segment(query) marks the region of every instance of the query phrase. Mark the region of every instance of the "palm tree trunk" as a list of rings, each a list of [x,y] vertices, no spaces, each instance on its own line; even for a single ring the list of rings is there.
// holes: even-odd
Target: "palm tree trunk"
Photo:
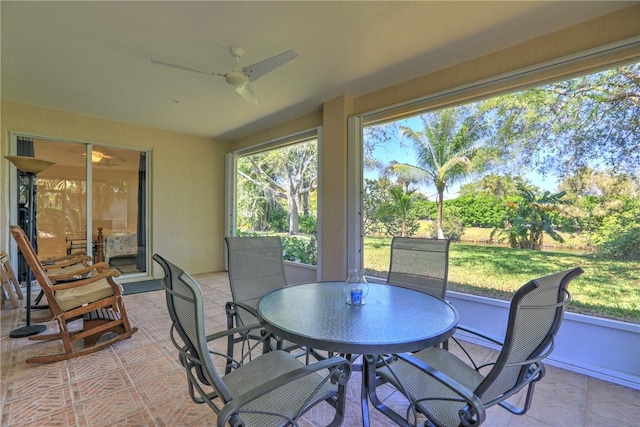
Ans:
[[[437,196],[437,235],[438,239],[444,239],[445,237],[443,231],[442,225],[443,217],[443,194],[444,190],[438,189]]]

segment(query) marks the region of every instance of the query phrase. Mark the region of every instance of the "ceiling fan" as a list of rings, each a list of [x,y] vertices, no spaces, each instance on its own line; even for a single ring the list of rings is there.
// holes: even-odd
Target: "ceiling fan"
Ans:
[[[230,50],[235,60],[231,71],[227,73],[207,72],[151,58],[151,62],[155,64],[207,75],[219,76],[223,77],[227,83],[235,87],[236,92],[240,94],[244,99],[256,105],[260,105],[252,90],[250,83],[298,56],[293,50],[290,50],[275,56],[245,67],[241,67],[239,60],[244,54],[244,50],[239,47],[231,47]]]

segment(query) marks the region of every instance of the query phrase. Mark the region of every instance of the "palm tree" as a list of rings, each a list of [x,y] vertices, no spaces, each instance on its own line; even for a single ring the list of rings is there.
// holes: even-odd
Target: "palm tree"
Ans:
[[[401,237],[406,237],[408,234],[408,223],[410,219],[410,211],[412,204],[412,200],[411,196],[416,190],[405,190],[402,185],[397,185],[389,188],[389,194],[391,198],[391,203],[385,204],[381,206],[378,213],[380,217],[391,216],[397,218],[399,215],[401,222]]]
[[[450,185],[464,179],[471,171],[471,159],[475,151],[478,130],[471,117],[463,118],[462,114],[464,110],[460,108],[452,108],[422,115],[418,118],[422,121],[423,131],[418,131],[406,126],[400,126],[402,134],[412,140],[417,155],[415,165],[393,161],[386,166],[384,173],[388,175],[394,175],[403,182],[415,182],[435,185],[437,193],[437,231],[439,239],[445,239],[442,227],[443,198],[445,189]]]

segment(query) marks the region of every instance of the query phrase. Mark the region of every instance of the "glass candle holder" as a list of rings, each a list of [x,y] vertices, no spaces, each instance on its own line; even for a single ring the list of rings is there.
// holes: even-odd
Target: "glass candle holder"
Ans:
[[[347,304],[358,306],[365,304],[365,299],[369,290],[369,286],[364,276],[364,272],[361,270],[349,270],[344,290],[345,292]]]

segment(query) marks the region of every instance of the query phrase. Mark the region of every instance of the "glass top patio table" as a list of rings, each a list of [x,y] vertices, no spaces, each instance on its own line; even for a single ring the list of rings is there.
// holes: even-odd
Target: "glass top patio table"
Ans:
[[[289,286],[271,292],[263,296],[258,303],[258,315],[263,326],[276,336],[310,348],[332,352],[363,356],[361,390],[362,426],[370,426],[368,403],[369,379],[373,374],[377,355],[415,351],[437,345],[451,337],[455,331],[459,317],[457,311],[450,303],[428,294],[398,286],[382,284],[371,284],[363,306],[347,305],[343,281],[337,282],[318,282]]]
[[[264,327],[279,337],[312,348],[340,353],[374,355],[415,351],[437,345],[450,337],[454,332],[459,318],[456,309],[449,303],[431,295],[402,287],[383,284],[371,284],[363,306],[354,306],[347,304],[344,292],[344,282],[316,282],[285,287],[264,295],[259,302],[258,309],[260,320]]]

